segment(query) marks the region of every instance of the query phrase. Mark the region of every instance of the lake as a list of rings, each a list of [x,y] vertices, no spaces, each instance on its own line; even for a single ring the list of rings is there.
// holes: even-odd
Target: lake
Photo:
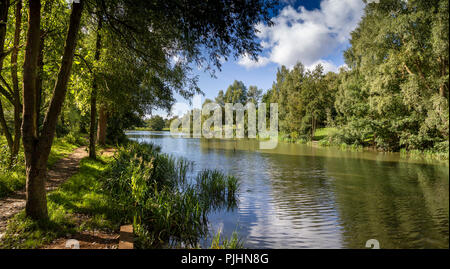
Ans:
[[[209,224],[211,233],[221,230],[223,235],[230,237],[235,230],[244,242],[245,248],[365,248],[366,240],[375,239],[380,243],[380,248],[449,248],[449,169],[448,162],[430,162],[402,157],[397,153],[384,153],[372,151],[353,152],[332,148],[323,148],[307,145],[280,143],[275,150],[259,150],[258,140],[215,140],[177,137],[165,132],[131,131],[126,133],[130,139],[145,143],[152,143],[161,146],[162,152],[189,159],[194,162],[194,173],[206,169],[217,169],[240,179],[239,202],[237,208],[230,210],[217,210],[209,215]],[[210,240],[204,240],[201,245],[208,246]]]

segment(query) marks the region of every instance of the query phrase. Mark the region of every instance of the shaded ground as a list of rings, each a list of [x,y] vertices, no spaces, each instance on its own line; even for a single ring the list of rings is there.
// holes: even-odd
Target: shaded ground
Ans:
[[[57,249],[66,248],[69,239],[73,239],[69,242],[76,242],[80,248],[91,249],[113,249],[118,248],[119,240],[119,233],[112,231],[101,231],[96,230],[92,231],[83,231],[76,234],[68,234],[63,238],[58,238],[51,243],[42,247],[45,249]],[[56,162],[48,172],[46,187],[47,192],[57,189],[60,185],[79,171],[80,161],[89,155],[84,146],[74,150],[72,154]],[[9,219],[24,209],[26,196],[25,189],[16,192],[8,196],[0,199],[0,239],[5,231]],[[77,214],[72,215],[80,226],[89,216]],[[110,148],[99,150],[99,154],[105,156],[112,156],[115,150]],[[70,249],[74,246],[68,246]]]
[[[56,239],[49,244],[42,246],[41,249],[66,249],[70,248],[89,249],[117,249],[119,246],[119,242],[120,236],[118,231],[92,230],[83,230],[85,231],[78,232],[74,234],[68,234],[64,237]],[[76,213],[71,214],[71,215],[79,226],[84,222],[87,222],[91,217],[87,215]],[[114,155],[115,149],[111,148],[99,149],[98,154],[103,156],[110,157]],[[77,244],[75,247],[74,243]]]
[[[40,248],[42,249],[63,249],[70,248],[91,249],[117,249],[119,244],[119,234],[116,232],[108,232],[95,230],[93,231],[84,231],[72,235],[68,234],[63,238],[56,239],[51,243]],[[74,247],[73,243],[76,242],[78,245],[78,247]]]
[[[47,192],[55,189],[66,180],[76,173],[78,171],[80,160],[88,155],[85,147],[81,147],[74,150],[73,153],[68,156],[57,161],[48,172],[48,176],[46,184],[46,188]],[[25,204],[26,194],[25,189],[23,189],[3,198],[0,198],[0,238],[1,238],[6,227],[8,220],[13,216],[25,208]]]

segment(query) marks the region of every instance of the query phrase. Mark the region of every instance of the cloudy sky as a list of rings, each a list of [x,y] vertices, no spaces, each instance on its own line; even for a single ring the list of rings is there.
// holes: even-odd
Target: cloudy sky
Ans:
[[[320,63],[324,66],[325,71],[337,71],[344,63],[342,54],[345,49],[349,47],[349,39],[351,31],[357,26],[363,14],[364,3],[360,0],[284,0],[281,7],[273,17],[274,26],[256,25],[259,30],[258,40],[264,48],[257,62],[244,56],[237,59],[231,59],[223,64],[221,72],[216,71],[216,78],[212,78],[208,73],[197,71],[199,78],[199,86],[205,94],[204,98],[213,99],[220,90],[224,90],[235,80],[242,80],[246,86],[255,85],[265,91],[270,88],[276,76],[277,67],[284,65],[290,68],[300,60],[307,68],[311,68]],[[155,111],[155,114],[165,115],[164,111]],[[177,96],[178,102],[186,102],[181,97]]]

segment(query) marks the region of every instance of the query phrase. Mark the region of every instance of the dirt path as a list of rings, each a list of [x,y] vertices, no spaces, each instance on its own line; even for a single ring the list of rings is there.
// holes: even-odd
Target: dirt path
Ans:
[[[117,249],[119,244],[119,239],[120,235],[116,232],[112,232],[100,231],[96,230],[94,231],[82,231],[73,235],[69,234],[65,237],[56,239],[49,244],[43,246],[39,249],[65,249],[69,248],[90,249]],[[70,242],[76,242],[77,246],[71,245]]]
[[[75,234],[68,234],[64,237],[55,239],[54,241],[49,244],[42,246],[41,249],[65,249],[69,248],[92,249],[117,249],[119,245],[119,240],[120,234],[116,231],[87,230],[79,232]],[[98,151],[99,156],[100,155],[109,157],[113,156],[116,150],[112,148],[105,148]],[[82,214],[73,214],[72,216],[75,221],[80,225],[90,217]],[[71,241],[72,243],[76,242],[77,246],[71,245]]]
[[[47,192],[55,189],[66,180],[76,173],[78,170],[81,159],[88,156],[88,154],[85,147],[81,147],[76,149],[68,156],[57,161],[49,171],[48,169],[48,176],[46,186]],[[13,216],[25,208],[25,203],[26,195],[25,190],[20,190],[7,197],[0,198],[0,238],[1,238],[6,227],[8,220]]]

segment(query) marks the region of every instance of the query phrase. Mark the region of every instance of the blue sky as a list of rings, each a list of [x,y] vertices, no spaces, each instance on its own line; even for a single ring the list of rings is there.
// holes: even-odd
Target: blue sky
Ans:
[[[274,11],[274,15],[272,19],[276,24],[271,28],[261,24],[256,27],[261,31],[258,35],[258,41],[264,47],[257,63],[244,56],[237,59],[231,58],[223,64],[221,71],[216,70],[216,78],[212,78],[209,73],[205,73],[201,70],[196,70],[195,74],[199,76],[199,86],[205,95],[201,99],[208,98],[213,99],[221,89],[225,91],[234,80],[243,81],[246,86],[255,85],[265,91],[270,88],[276,77],[277,68],[284,65],[290,68],[298,61],[302,62],[307,68],[313,68],[319,63],[323,65],[326,71],[336,72],[344,63],[342,55],[344,50],[349,47],[349,39],[351,31],[357,26],[363,13],[364,3],[360,0],[297,0],[282,0],[278,9]],[[166,116],[168,112],[161,110],[155,110],[153,114]],[[177,95],[177,102],[184,103],[189,102]]]

